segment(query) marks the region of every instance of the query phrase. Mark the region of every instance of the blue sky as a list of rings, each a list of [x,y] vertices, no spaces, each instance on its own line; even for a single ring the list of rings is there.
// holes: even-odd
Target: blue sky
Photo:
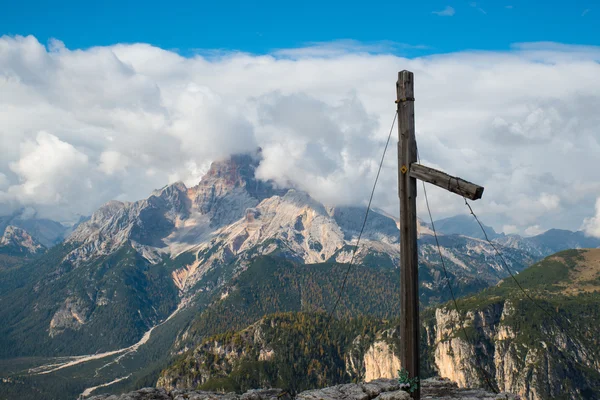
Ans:
[[[275,49],[300,47],[308,43],[348,39],[369,43],[387,41],[409,45],[397,47],[396,53],[408,56],[452,52],[469,49],[488,50],[509,50],[511,43],[547,41],[575,44],[600,45],[600,4],[594,0],[555,1],[489,0],[477,1],[314,1],[251,0],[239,1],[186,1],[180,2],[159,0],[131,1],[106,0],[102,1],[5,1],[0,16],[0,34],[19,35],[33,34],[42,44],[55,37],[71,49],[119,43],[146,42],[165,49],[176,49],[183,54],[193,53],[197,49],[239,50],[252,53],[266,53]]]

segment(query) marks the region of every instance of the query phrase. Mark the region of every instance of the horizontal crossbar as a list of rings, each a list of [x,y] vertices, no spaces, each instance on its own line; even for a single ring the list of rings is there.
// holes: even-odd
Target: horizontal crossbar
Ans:
[[[451,176],[441,171],[416,163],[410,164],[409,175],[412,177],[432,184],[469,199],[472,200],[476,200],[481,198],[484,190],[484,187],[472,183],[457,177]]]

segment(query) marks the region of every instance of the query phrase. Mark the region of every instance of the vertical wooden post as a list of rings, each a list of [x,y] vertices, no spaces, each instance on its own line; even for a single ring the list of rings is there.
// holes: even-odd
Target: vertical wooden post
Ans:
[[[401,317],[400,329],[401,341],[401,366],[408,371],[409,377],[419,377],[420,372],[419,351],[420,328],[419,317],[418,264],[417,240],[416,197],[416,179],[409,176],[410,165],[417,161],[414,118],[414,90],[413,73],[405,70],[399,73],[397,85],[398,125],[399,131],[398,152],[400,215],[400,236],[401,244],[400,287],[401,293],[400,297]],[[420,399],[420,389],[412,393],[412,399]]]

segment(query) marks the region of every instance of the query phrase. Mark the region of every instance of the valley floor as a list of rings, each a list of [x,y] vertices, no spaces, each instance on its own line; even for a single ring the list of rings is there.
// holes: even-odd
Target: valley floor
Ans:
[[[78,370],[83,368],[93,370],[93,375],[98,378],[103,378],[107,381],[94,382],[94,386],[86,387],[81,391],[79,398],[87,398],[97,389],[113,385],[131,378],[131,373],[124,376],[115,376],[121,368],[111,371],[107,371],[110,366],[118,366],[127,356],[131,356],[143,346],[148,343],[156,329],[164,325],[177,315],[185,308],[185,303],[181,303],[177,309],[162,322],[152,327],[144,333],[141,339],[133,345],[124,348],[102,353],[67,357],[21,359],[17,364],[23,365],[18,371],[14,371],[12,367],[8,372],[10,377],[3,377],[3,368],[0,368],[0,384],[11,384],[18,383],[21,379],[47,375],[59,379],[58,373],[68,370],[67,376],[75,376]],[[10,363],[13,360],[4,360]]]

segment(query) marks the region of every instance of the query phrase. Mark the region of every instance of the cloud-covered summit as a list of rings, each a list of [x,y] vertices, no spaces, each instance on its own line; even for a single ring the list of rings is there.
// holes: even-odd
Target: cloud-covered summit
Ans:
[[[0,215],[25,206],[35,208],[39,215],[73,221],[77,214],[88,214],[109,199],[133,200],[145,197],[154,189],[179,180],[195,185],[213,160],[262,147],[264,159],[257,171],[260,177],[284,183],[291,182],[327,204],[354,204],[366,201],[395,110],[395,82],[398,70],[407,69],[415,72],[417,137],[422,161],[485,186],[485,196],[475,207],[487,224],[517,232],[554,227],[578,229],[586,217],[587,232],[594,232],[594,205],[600,193],[600,175],[596,171],[600,134],[600,48],[551,44],[521,44],[506,52],[465,52],[408,59],[382,52],[365,51],[355,44],[346,51],[339,51],[343,44],[276,51],[269,56],[238,53],[187,57],[145,44],[123,44],[72,51],[56,40],[44,46],[33,37],[3,37],[0,41]],[[395,146],[390,148],[376,198],[376,206],[397,214]],[[430,200],[436,219],[464,211],[461,199],[432,188]]]

